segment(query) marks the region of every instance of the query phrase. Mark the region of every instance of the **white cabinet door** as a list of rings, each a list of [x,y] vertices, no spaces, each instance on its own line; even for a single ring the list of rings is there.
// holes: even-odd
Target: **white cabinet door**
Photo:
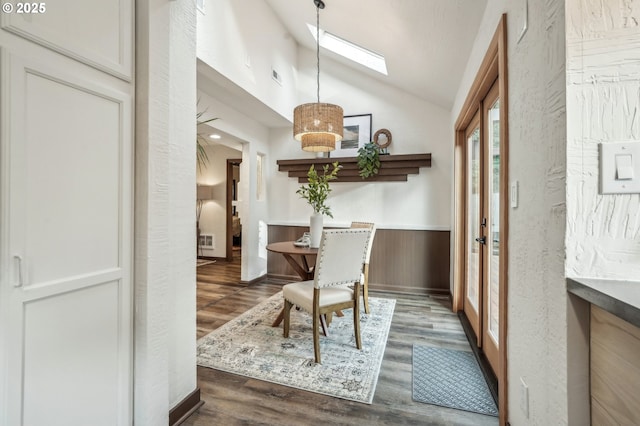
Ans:
[[[31,17],[24,25],[13,16],[10,29],[5,16],[1,33],[0,80],[1,85],[0,194],[0,379],[0,425],[123,425],[132,424],[132,217],[133,85],[121,77],[126,67],[115,73],[95,65],[101,48],[92,56],[70,44],[66,50],[61,24]],[[85,49],[91,49],[92,42],[87,38],[75,41]],[[40,43],[37,35],[47,31],[52,34],[46,43]],[[32,38],[26,32],[36,29]]]

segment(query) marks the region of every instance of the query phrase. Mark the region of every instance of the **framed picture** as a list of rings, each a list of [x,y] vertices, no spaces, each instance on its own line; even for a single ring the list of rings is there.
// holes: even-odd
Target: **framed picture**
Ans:
[[[337,148],[329,153],[329,157],[333,158],[340,157],[356,157],[358,149],[365,145],[366,143],[371,141],[372,131],[372,114],[344,116],[343,123],[343,140],[335,144]]]

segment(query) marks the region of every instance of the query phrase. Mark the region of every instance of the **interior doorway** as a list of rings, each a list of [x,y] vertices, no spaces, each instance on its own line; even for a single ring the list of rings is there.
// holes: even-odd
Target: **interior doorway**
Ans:
[[[227,159],[226,186],[226,257],[228,261],[232,261],[236,258],[241,257],[242,249],[242,225],[238,209],[238,187],[240,180],[240,165],[243,159]]]

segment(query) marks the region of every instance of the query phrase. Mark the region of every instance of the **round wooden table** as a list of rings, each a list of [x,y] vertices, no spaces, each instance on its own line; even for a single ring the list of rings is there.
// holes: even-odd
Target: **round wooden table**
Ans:
[[[269,243],[266,248],[269,251],[282,254],[287,261],[300,277],[302,281],[312,280],[314,277],[314,269],[318,248],[302,247],[295,246],[293,241]]]

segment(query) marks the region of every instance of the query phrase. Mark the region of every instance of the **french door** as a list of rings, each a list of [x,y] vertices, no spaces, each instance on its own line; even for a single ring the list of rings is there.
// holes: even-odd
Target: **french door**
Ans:
[[[495,373],[499,369],[499,341],[500,251],[501,236],[500,227],[501,189],[501,147],[499,86],[496,82],[479,105],[478,110],[466,129],[466,139],[464,148],[465,178],[464,182],[466,211],[465,218],[465,247],[464,302],[463,309],[477,338],[478,346],[486,356]]]

